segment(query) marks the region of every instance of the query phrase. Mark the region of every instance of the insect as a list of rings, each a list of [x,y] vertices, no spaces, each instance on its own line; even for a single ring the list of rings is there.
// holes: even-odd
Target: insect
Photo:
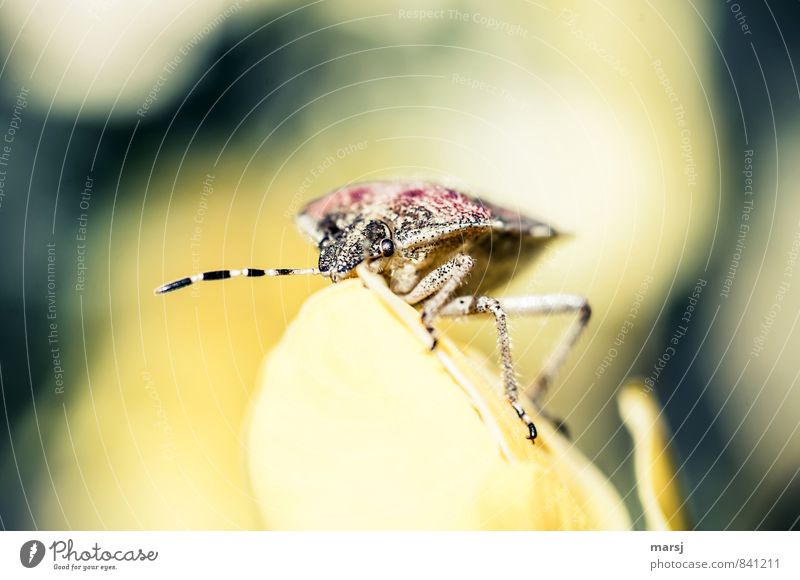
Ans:
[[[185,277],[157,288],[156,294],[166,293],[200,281],[244,277],[300,275],[317,275],[330,278],[334,282],[357,276],[360,267],[383,277],[390,290],[411,305],[418,305],[430,349],[436,348],[436,331],[433,324],[437,317],[459,317],[480,314],[493,315],[497,334],[505,397],[527,428],[531,441],[537,437],[536,426],[520,402],[520,391],[512,362],[511,343],[507,321],[508,315],[549,315],[563,313],[578,314],[546,362],[529,391],[530,398],[540,413],[542,397],[560,366],[588,323],[591,311],[586,298],[570,294],[551,294],[496,298],[484,293],[500,285],[512,276],[521,259],[526,261],[558,234],[549,225],[450,188],[424,181],[396,180],[358,183],[341,187],[306,205],[296,217],[297,226],[320,248],[317,268],[298,268],[218,270]]]

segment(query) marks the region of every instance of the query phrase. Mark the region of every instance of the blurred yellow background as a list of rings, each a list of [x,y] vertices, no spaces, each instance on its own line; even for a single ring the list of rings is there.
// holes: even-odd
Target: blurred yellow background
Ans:
[[[728,16],[709,3],[568,2],[321,2],[303,6],[282,2],[206,2],[189,7],[173,2],[137,6],[109,1],[78,10],[46,2],[35,8],[10,0],[2,9],[5,47],[12,56],[6,77],[31,87],[30,107],[51,111],[57,123],[88,122],[124,153],[113,168],[93,167],[87,174],[97,175],[88,222],[87,286],[78,293],[66,282],[59,299],[68,379],[64,397],[49,396],[21,422],[16,447],[44,455],[46,464],[28,490],[31,513],[38,527],[89,529],[252,529],[261,527],[245,470],[243,426],[260,364],[309,295],[329,282],[310,278],[245,280],[199,285],[172,295],[153,297],[154,286],[197,271],[245,267],[305,267],[315,265],[318,252],[296,230],[291,218],[304,203],[346,182],[412,176],[447,182],[547,222],[572,236],[551,246],[533,267],[525,264],[500,295],[563,292],[587,295],[594,310],[591,324],[551,390],[547,409],[566,420],[578,448],[612,477],[635,517],[642,512],[631,490],[630,442],[622,432],[614,394],[629,374],[648,374],[661,348],[640,349],[661,333],[670,336],[668,295],[682,310],[685,288],[694,286],[725,226],[721,170],[727,132],[716,103],[720,90],[711,67],[714,42],[707,27]],[[521,381],[530,382],[569,321],[568,316],[544,320],[515,319],[510,323]],[[449,335],[495,364],[494,331],[489,320],[446,325]],[[74,224],[67,221],[58,254],[67,273],[74,258]],[[78,155],[89,161],[101,141],[78,144]],[[75,211],[78,197],[73,190],[58,203]],[[732,317],[714,332],[735,333],[738,322]],[[691,332],[702,337],[705,318],[697,318]],[[190,111],[197,94],[206,109]],[[39,72],[29,79],[31,62],[39,62]],[[673,385],[657,385],[663,399]],[[753,395],[739,390],[745,406]]]

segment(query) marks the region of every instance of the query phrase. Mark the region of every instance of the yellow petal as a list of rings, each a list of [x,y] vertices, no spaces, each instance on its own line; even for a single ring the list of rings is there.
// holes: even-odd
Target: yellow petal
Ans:
[[[603,477],[542,419],[536,420],[541,434],[535,446],[525,439],[525,428],[475,367],[445,340],[435,354],[426,349],[418,338],[375,293],[353,280],[329,287],[310,298],[263,365],[249,420],[247,463],[251,481],[265,527],[272,529],[497,529],[627,528],[630,524],[618,495]],[[460,380],[456,381],[443,363],[448,358],[459,368]],[[416,316],[412,308],[402,303],[408,314]]]
[[[670,435],[661,417],[661,411],[653,396],[642,385],[627,385],[621,393],[618,402],[621,416],[634,442],[634,464],[639,498],[644,510],[646,526],[648,530],[682,530],[691,528],[680,488],[673,454],[669,446]]]

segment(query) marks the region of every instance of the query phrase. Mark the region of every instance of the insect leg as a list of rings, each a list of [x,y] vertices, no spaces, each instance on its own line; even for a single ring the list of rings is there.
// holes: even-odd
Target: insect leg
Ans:
[[[536,315],[549,315],[575,312],[579,315],[569,328],[565,331],[558,344],[544,365],[530,391],[530,397],[538,407],[547,388],[587,325],[591,314],[590,306],[584,297],[566,294],[551,294],[534,296],[509,297],[498,299],[502,308],[507,314]],[[476,304],[480,299],[473,297],[462,297],[450,302],[439,314],[443,316],[459,316],[478,312]]]
[[[420,323],[420,317],[412,310],[413,314],[409,314],[406,304],[401,298],[390,289],[384,277],[373,271],[367,262],[362,262],[356,269],[359,277],[365,286],[377,294],[384,304],[388,307],[404,322],[430,351],[434,348],[435,342],[432,336]]]
[[[194,283],[202,281],[226,279],[236,277],[256,277],[267,276],[269,277],[291,275],[326,275],[316,268],[294,269],[261,269],[245,268],[236,270],[222,270],[205,272],[182,278],[172,282],[163,285],[155,289],[155,294],[161,294],[173,291],[190,285]]]
[[[415,304],[427,298],[422,310],[422,322],[428,331],[434,338],[433,348],[436,344],[436,334],[432,324],[433,319],[438,315],[439,310],[450,300],[457,289],[463,285],[465,280],[474,264],[473,258],[463,254],[458,254],[447,262],[425,275],[410,292],[402,297],[408,303]]]
[[[532,420],[519,402],[519,390],[511,353],[511,341],[507,321],[507,314],[500,300],[486,296],[460,297],[452,301],[440,310],[439,315],[444,316],[461,316],[488,313],[494,316],[498,339],[497,342],[500,355],[504,387],[505,398],[512,407],[529,431],[529,439],[534,440],[537,436],[537,430]]]

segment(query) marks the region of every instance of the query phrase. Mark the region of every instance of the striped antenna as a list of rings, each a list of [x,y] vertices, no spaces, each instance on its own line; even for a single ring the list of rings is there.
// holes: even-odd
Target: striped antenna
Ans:
[[[223,270],[211,271],[197,274],[174,281],[163,285],[155,289],[155,295],[162,294],[182,288],[201,281],[220,280],[237,277],[259,277],[266,276],[270,277],[296,275],[314,275],[329,276],[329,272],[321,272],[318,268],[288,269],[261,269],[246,268],[235,270]]]

